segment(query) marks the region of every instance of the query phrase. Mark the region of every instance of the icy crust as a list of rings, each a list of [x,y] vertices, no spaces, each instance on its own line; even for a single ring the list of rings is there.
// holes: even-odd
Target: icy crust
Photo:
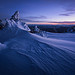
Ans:
[[[16,37],[18,34],[22,33],[23,35],[25,32],[29,32],[30,31],[30,28],[26,25],[26,23],[21,22],[19,19],[17,22],[12,19],[10,21],[9,19],[6,19],[6,24],[5,27],[2,30],[0,30],[0,42],[3,42],[12,39],[13,37]],[[23,32],[23,33],[22,32]]]
[[[74,75],[75,73],[75,52],[73,48],[72,50],[72,44],[74,48],[75,43],[73,42],[70,43],[69,41],[58,40],[54,39],[55,40],[51,39],[47,39],[43,37],[36,35],[25,32],[26,33],[22,35],[23,31],[21,34],[10,40],[4,43],[6,46],[7,44],[8,49],[5,49],[7,50],[1,52],[2,57],[7,60],[8,58],[10,62],[11,61],[12,61],[9,72],[10,70],[14,70],[15,67],[17,70],[17,75],[19,71],[20,72],[23,71],[23,72],[19,74],[20,75],[20,74],[25,75],[23,74],[34,75]],[[4,54],[7,58],[3,57]],[[35,72],[33,73],[29,74],[31,73],[28,72]],[[15,66],[11,67],[13,66],[11,65],[17,65]],[[60,43],[60,47],[59,45]],[[26,69],[27,67],[27,71]],[[8,75],[10,75],[9,73]],[[68,47],[69,46],[71,47]],[[7,63],[8,65],[8,62]],[[30,66],[32,67],[29,67]],[[21,71],[20,70],[21,68]],[[35,68],[35,71],[34,70]],[[14,72],[15,74],[15,71]]]
[[[17,27],[23,30],[27,31],[31,31],[29,27],[28,28],[27,24],[19,21],[17,23]]]
[[[6,24],[7,28],[8,28],[12,29],[10,28],[14,29],[16,27],[23,30],[28,31],[30,31],[30,28],[26,25],[27,24],[20,21],[15,22],[13,19],[11,20],[6,19]]]
[[[46,38],[42,37],[38,35],[32,34],[25,30],[27,27],[27,31],[28,30],[27,26],[25,29],[24,26],[25,24],[19,21],[9,20],[5,20],[7,21],[6,26],[3,30],[0,31],[0,75],[75,75],[75,42],[68,41],[56,39]]]
[[[7,48],[5,44],[0,43],[0,51]]]
[[[8,19],[6,19],[6,23],[5,28],[9,29],[7,28],[12,29],[13,32],[15,29],[16,28],[21,29],[27,31],[31,31],[29,27],[28,27],[26,23],[20,21],[19,16],[19,11],[17,11],[14,13],[15,14],[11,16],[10,20]],[[14,30],[13,31],[13,29],[14,29]]]
[[[13,20],[6,19],[6,25],[5,25],[8,30],[8,28],[12,28],[12,29],[16,27],[17,27],[17,23],[12,19]]]

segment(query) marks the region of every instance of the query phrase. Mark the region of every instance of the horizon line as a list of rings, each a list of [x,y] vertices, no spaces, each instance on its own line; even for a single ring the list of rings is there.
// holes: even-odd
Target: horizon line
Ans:
[[[57,22],[53,23],[55,22],[52,23],[36,23],[38,22],[34,23],[30,22],[25,22],[28,24],[32,24],[43,25],[75,25],[75,22],[71,23],[72,22],[66,23],[68,22],[63,23],[59,22],[61,23]]]

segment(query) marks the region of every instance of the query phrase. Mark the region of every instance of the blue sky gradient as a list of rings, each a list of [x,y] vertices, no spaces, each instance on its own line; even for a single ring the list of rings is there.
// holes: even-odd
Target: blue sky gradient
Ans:
[[[36,22],[38,23],[40,22],[44,22],[42,23],[47,22],[47,23],[54,22],[61,22],[68,21],[66,22],[70,21],[68,22],[72,21],[71,22],[73,21],[74,23],[75,19],[75,0],[5,0],[7,1],[3,0],[0,0],[0,10],[1,8],[0,13],[0,19],[10,18],[10,17],[16,10],[20,11],[20,18],[28,22],[29,20],[29,23],[34,22],[32,23]]]

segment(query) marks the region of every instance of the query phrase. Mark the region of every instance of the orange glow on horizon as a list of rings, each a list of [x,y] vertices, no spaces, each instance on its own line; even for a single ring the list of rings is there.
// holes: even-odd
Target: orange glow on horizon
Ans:
[[[49,24],[54,25],[74,25],[75,23],[26,23],[29,24],[33,24],[44,25],[51,25]]]

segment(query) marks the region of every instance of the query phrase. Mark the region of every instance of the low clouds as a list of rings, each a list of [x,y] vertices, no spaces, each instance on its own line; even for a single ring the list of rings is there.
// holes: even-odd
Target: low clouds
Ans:
[[[62,8],[65,10],[60,14],[58,15],[62,16],[72,16],[70,15],[75,14],[75,0],[66,0],[64,1],[60,0],[62,1],[61,5],[62,3]]]
[[[26,17],[24,19],[20,19],[21,21],[26,22],[32,22],[30,23],[34,22],[35,24],[35,22],[40,23],[41,22],[45,22],[47,21],[43,21],[43,19],[47,19],[47,17],[45,16],[30,16]],[[41,20],[39,20],[40,18]]]
[[[65,13],[63,14],[58,14],[61,16],[70,16],[70,14]]]
[[[64,21],[62,22],[47,22],[50,23],[75,23],[75,21]]]
[[[75,25],[75,21],[64,21],[60,22],[49,22],[49,24],[58,25]]]
[[[65,8],[65,11],[71,12],[75,12],[75,6],[73,6]]]
[[[32,20],[26,19],[20,19],[21,21],[26,22],[34,22]]]
[[[52,21],[40,21],[36,20],[38,21],[26,19],[19,19],[23,22],[26,22],[28,24],[45,24],[58,25],[65,25],[63,24],[68,25],[74,25],[75,23],[75,21],[63,21],[61,22],[57,21],[59,22],[54,21],[50,22]]]
[[[66,12],[62,14],[58,14],[61,16],[72,16],[70,15],[75,14],[75,12]]]
[[[47,17],[45,16],[29,16],[24,18],[28,19],[47,19]]]
[[[36,20],[36,21],[35,20],[25,19],[20,19],[22,22],[39,22],[37,23],[44,22],[48,22],[46,21],[40,21]]]

